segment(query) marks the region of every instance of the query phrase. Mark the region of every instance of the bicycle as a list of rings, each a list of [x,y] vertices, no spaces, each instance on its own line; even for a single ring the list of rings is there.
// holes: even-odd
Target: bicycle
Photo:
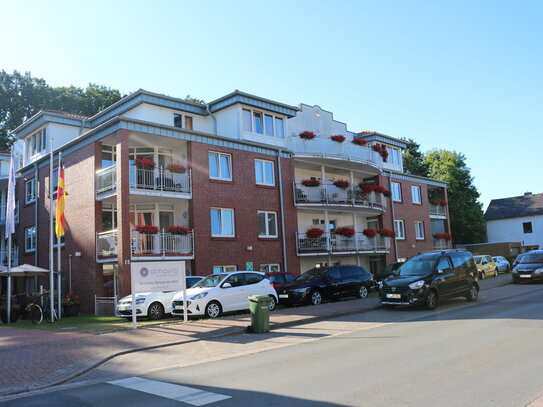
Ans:
[[[29,303],[25,309],[26,312],[33,324],[40,324],[43,320],[45,316],[46,321],[52,323],[58,320],[57,314],[55,309],[53,309],[53,316],[51,319],[49,309],[43,310],[38,304],[34,303]]]

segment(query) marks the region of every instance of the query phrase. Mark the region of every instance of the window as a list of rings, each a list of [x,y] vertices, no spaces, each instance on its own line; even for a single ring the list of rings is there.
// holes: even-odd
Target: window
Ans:
[[[280,272],[280,264],[261,264],[260,267],[260,271],[266,273],[276,272]],[[273,282],[271,279],[269,280],[272,282]]]
[[[242,118],[243,130],[246,131],[251,132],[252,130],[252,115],[251,111],[246,109],[242,109]]]
[[[25,143],[27,155],[28,159],[32,157],[37,154],[41,153],[43,151],[47,149],[47,143],[46,128],[43,128],[38,131],[27,138]]]
[[[253,115],[255,128],[255,132],[259,134],[262,134],[263,132],[263,126],[262,113],[260,112],[253,111]]]
[[[233,287],[238,287],[242,286],[247,285],[247,282],[245,278],[245,273],[237,273],[228,277],[224,282],[224,284],[228,283]]]
[[[268,136],[272,137],[274,136],[273,121],[273,116],[267,115],[265,115],[265,134]]]
[[[237,271],[237,266],[235,265],[220,265],[218,266],[213,266],[213,274],[217,274],[226,272],[230,272]]]
[[[210,178],[215,179],[228,180],[232,180],[231,167],[231,155],[222,153],[214,152],[210,152],[208,156],[209,162],[209,174]]]
[[[28,204],[35,202],[36,198],[36,180],[37,179],[33,178],[25,182],[25,203]]]
[[[417,240],[424,240],[425,236],[424,229],[424,222],[420,221],[415,221],[415,235]]]
[[[191,130],[193,129],[193,118],[190,116],[185,115],[178,113],[174,113],[174,126],[180,128]]]
[[[411,186],[412,200],[413,203],[416,204],[420,204],[422,203],[421,194],[421,188],[418,186]]]
[[[283,118],[274,116],[269,114],[265,114],[261,112],[243,108],[242,111],[242,130],[246,132],[250,132],[283,139],[285,138],[284,120]]]
[[[36,250],[36,228],[37,227],[33,226],[31,227],[25,228],[25,251],[28,252],[32,252]]]
[[[285,138],[284,131],[284,122],[282,118],[275,117],[275,133],[277,138]]]
[[[211,222],[212,236],[225,237],[234,237],[235,233],[234,226],[234,209],[215,208],[211,208]]]
[[[443,271],[451,269],[452,267],[451,263],[448,257],[443,257],[445,258],[441,258],[438,264],[437,269],[439,270],[443,270]]]
[[[115,204],[110,204],[102,203],[102,231],[109,231],[117,229],[117,213]]]
[[[258,211],[258,223],[259,237],[277,237],[277,227],[276,212]]]
[[[386,149],[388,153],[388,155],[387,162],[393,164],[399,165],[400,163],[400,154],[399,149],[387,146]]]
[[[401,184],[393,182],[391,183],[392,195],[392,200],[394,201],[401,202],[402,200],[401,188]]]
[[[532,224],[532,222],[523,222],[523,233],[527,234],[529,233],[533,233]]]
[[[186,129],[193,130],[193,118],[190,116],[185,116],[184,127]]]
[[[274,178],[274,162],[257,159],[256,158],[255,163],[256,183],[258,184],[274,186],[275,185]]]
[[[260,282],[264,279],[264,276],[261,275],[256,273],[244,273],[245,278],[246,282],[247,285],[256,284]]]
[[[405,239],[405,233],[404,220],[395,220],[394,223],[394,230],[396,235],[396,239],[403,240]]]
[[[116,164],[116,160],[115,147],[110,145],[104,145],[103,143],[102,148],[102,168],[107,168],[112,166]]]

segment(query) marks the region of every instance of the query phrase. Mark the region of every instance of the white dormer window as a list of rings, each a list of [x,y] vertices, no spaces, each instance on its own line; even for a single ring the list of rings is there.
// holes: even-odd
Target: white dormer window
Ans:
[[[47,147],[47,141],[46,128],[44,127],[30,136],[26,138],[25,145],[27,157],[29,159],[36,155],[41,153],[45,151]]]
[[[284,124],[285,122],[283,118],[275,116],[256,110],[242,108],[242,130],[245,132],[250,132],[271,137],[279,138],[283,139],[285,133]]]
[[[191,130],[193,130],[193,118],[194,117],[179,113],[174,113],[174,126],[180,128]]]
[[[387,146],[386,149],[388,153],[388,155],[387,162],[393,164],[399,165],[401,160],[400,153],[399,149],[397,148]]]

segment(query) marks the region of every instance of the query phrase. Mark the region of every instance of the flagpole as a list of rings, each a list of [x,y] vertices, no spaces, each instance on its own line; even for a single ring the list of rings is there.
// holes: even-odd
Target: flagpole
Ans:
[[[50,215],[49,220],[50,239],[49,250],[50,283],[50,311],[51,321],[53,321],[54,307],[54,251],[53,244],[54,246],[53,231],[53,141],[51,137],[50,144],[50,161],[49,194],[50,203],[49,208]]]
[[[8,237],[8,262],[7,266],[8,272],[7,297],[7,322],[9,325],[11,318],[11,297],[12,287],[11,264],[11,258],[12,236],[15,230],[14,229],[15,193],[15,180],[13,156],[13,147],[10,153],[10,165],[8,187],[8,193],[6,205],[6,220],[5,233]]]
[[[58,308],[58,318],[60,321],[61,315],[61,241],[60,236],[57,236],[57,265],[58,269],[57,278],[57,286]],[[61,165],[61,152],[59,152],[58,169],[58,177],[60,183]],[[61,191],[57,191],[57,205],[60,198],[59,193]],[[56,219],[57,224],[61,219]],[[64,193],[64,191],[61,192]],[[63,188],[64,190],[64,185]]]

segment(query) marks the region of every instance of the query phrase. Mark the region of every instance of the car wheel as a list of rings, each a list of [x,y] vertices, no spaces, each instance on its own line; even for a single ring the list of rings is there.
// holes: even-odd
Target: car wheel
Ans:
[[[317,305],[321,304],[322,300],[322,296],[320,292],[317,290],[316,290],[312,292],[310,297],[310,301],[312,305]]]
[[[155,320],[162,319],[164,316],[164,307],[158,302],[154,302],[149,306],[148,311],[148,318],[151,320]]]
[[[358,298],[364,299],[368,297],[368,289],[364,284],[360,286],[357,296],[358,296]]]
[[[277,301],[273,295],[270,295],[269,311],[273,311],[276,307],[277,305]]]
[[[497,277],[499,273],[497,268],[496,268],[494,273],[494,277]]]
[[[477,299],[479,290],[475,284],[472,284],[469,291],[468,295],[466,297],[467,300],[471,302],[475,302]]]
[[[432,310],[436,308],[437,307],[438,299],[437,294],[435,290],[429,290],[426,296],[424,305],[427,310]]]
[[[205,309],[205,315],[210,318],[216,318],[220,316],[222,312],[221,304],[216,301],[210,301],[212,302],[208,303]]]
[[[483,271],[481,271],[480,274],[480,279],[482,279],[482,280],[486,278],[485,272]]]

